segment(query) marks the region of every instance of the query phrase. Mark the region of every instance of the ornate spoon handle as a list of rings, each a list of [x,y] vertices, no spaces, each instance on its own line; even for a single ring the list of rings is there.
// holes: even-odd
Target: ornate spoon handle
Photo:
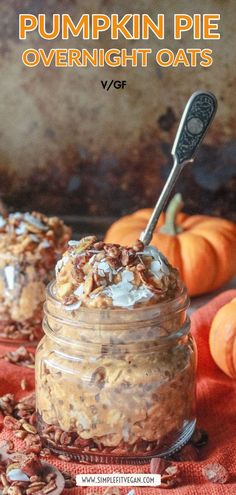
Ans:
[[[210,124],[216,112],[217,106],[217,101],[215,96],[209,92],[197,91],[192,95],[188,101],[182,116],[171,152],[173,157],[174,163],[168,178],[158,199],[152,214],[144,232],[141,234],[140,238],[145,245],[149,244],[152,238],[153,233],[160,215],[163,209],[181,171],[186,164],[193,162],[195,153],[198,147],[203,139]]]

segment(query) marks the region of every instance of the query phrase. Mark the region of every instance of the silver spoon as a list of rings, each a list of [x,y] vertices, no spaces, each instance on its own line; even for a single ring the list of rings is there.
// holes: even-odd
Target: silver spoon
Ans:
[[[162,191],[158,199],[152,214],[145,229],[141,234],[140,239],[145,245],[149,244],[152,238],[155,227],[171,192],[184,166],[194,161],[194,156],[197,149],[206,134],[207,130],[215,115],[217,107],[217,102],[216,98],[212,93],[204,91],[196,91],[190,98],[187,103],[181,119],[171,153],[173,157],[173,166]]]

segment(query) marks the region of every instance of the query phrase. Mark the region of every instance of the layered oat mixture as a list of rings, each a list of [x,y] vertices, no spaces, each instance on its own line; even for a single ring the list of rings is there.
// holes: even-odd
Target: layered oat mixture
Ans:
[[[49,218],[42,214],[34,212],[32,213],[14,213],[6,217],[0,216],[0,338],[4,339],[36,341],[41,337],[42,305],[45,298],[45,287],[53,276],[55,263],[63,251],[70,237],[70,229],[57,217]]]
[[[56,279],[47,298],[44,326],[47,335],[39,345],[36,358],[36,379],[38,427],[43,439],[55,451],[77,456],[81,459],[90,460],[92,455],[136,457],[152,456],[167,451],[178,442],[186,429],[194,424],[195,388],[195,354],[192,339],[188,332],[185,310],[175,311],[170,304],[180,294],[182,286],[177,273],[158,250],[152,247],[145,248],[139,240],[132,249],[98,242],[91,236],[79,242],[69,241],[69,247],[56,267]]]

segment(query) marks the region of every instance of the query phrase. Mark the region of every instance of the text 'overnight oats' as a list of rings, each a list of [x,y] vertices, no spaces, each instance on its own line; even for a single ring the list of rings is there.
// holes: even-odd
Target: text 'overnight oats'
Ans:
[[[20,213],[16,212],[5,217],[0,216],[0,339],[16,341],[37,341],[42,335],[41,325],[42,317],[42,306],[45,299],[45,287],[53,276],[55,263],[63,251],[70,237],[70,229],[57,217],[48,217],[39,213]]]
[[[169,454],[185,443],[192,434],[195,423],[195,370],[196,366],[195,347],[189,331],[189,323],[186,313],[189,299],[176,271],[156,248],[146,247],[139,241],[131,248],[99,242],[93,236],[79,241],[70,241],[68,249],[56,266],[56,280],[48,287],[45,309],[44,328],[46,335],[39,344],[36,356],[36,392],[38,428],[44,442],[56,452],[66,454],[75,458],[95,462],[106,462],[112,458],[113,462],[142,462],[148,457]]]

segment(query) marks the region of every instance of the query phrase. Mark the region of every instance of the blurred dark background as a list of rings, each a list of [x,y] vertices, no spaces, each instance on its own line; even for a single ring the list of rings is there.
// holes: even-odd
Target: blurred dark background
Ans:
[[[193,166],[185,168],[177,186],[178,191],[183,193],[186,212],[219,215],[235,220],[236,160],[235,43],[236,39],[235,26],[236,0],[198,0],[196,9],[194,3],[187,0],[179,0],[178,5],[170,0],[137,0],[130,6],[127,1],[99,0],[46,0],[42,2],[38,0],[8,0],[0,5],[0,197],[10,210],[39,210],[49,214],[60,214],[80,232],[94,231],[102,233],[114,218],[142,207],[153,205],[168,174],[171,164],[171,148],[180,116],[187,100],[193,91],[200,89],[210,90],[216,94],[219,104],[217,116]],[[35,34],[31,35],[29,41],[18,41],[18,14],[27,13],[47,13],[49,29],[52,13],[69,13],[75,21],[83,13],[147,13],[155,18],[158,13],[165,13],[167,26],[165,42],[160,42],[154,36],[149,42],[129,42],[129,47],[151,47],[153,51],[152,62],[148,68],[67,68],[59,69],[37,67],[33,69],[25,68],[21,61],[21,53],[28,47],[110,48],[115,45],[106,34],[101,41],[85,41],[77,40],[45,42]],[[173,13],[221,13],[220,30],[223,37],[218,41],[193,41],[191,33],[186,34],[183,42],[173,42]],[[159,68],[155,62],[155,51],[164,47],[175,49],[182,47],[211,47],[214,51],[214,65],[209,68]],[[113,78],[127,81],[126,89],[104,91],[100,81]],[[123,47],[126,43],[121,39],[115,46]]]

